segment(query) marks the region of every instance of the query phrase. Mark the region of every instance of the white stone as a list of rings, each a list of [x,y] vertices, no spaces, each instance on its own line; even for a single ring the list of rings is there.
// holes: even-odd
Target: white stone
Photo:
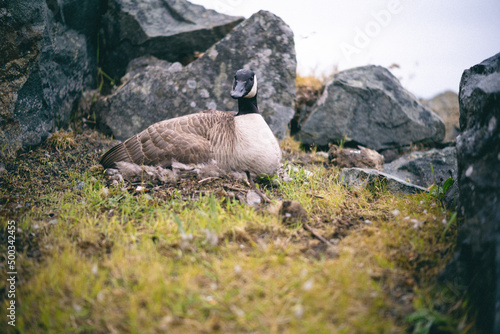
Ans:
[[[314,284],[313,280],[311,279],[310,279],[304,283],[302,288],[303,288],[304,291],[309,291],[313,288]]]
[[[472,165],[468,167],[465,173],[466,178],[467,177],[470,177],[472,175],[473,171],[473,167]]]
[[[301,318],[303,317],[304,311],[304,307],[300,304],[298,304],[294,306],[293,309],[295,317],[300,319]]]
[[[253,190],[251,190],[247,192],[246,198],[247,204],[253,206],[257,205],[261,203],[261,197]]]

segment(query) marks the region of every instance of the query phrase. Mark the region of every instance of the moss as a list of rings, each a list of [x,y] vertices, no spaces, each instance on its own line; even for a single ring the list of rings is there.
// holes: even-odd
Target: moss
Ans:
[[[2,216],[18,222],[17,242],[18,251],[17,330],[24,333],[55,332],[87,332],[98,333],[121,332],[151,333],[172,332],[305,332],[374,333],[420,330],[431,322],[430,331],[439,328],[451,332],[469,328],[471,323],[462,291],[452,286],[444,289],[437,282],[437,276],[452,256],[457,228],[441,223],[452,216],[427,195],[398,197],[385,191],[349,190],[340,185],[340,170],[328,165],[315,153],[305,153],[289,138],[282,143],[286,159],[284,173],[288,182],[275,178],[261,181],[258,185],[273,202],[270,206],[252,207],[240,203],[231,189],[249,189],[246,184],[218,178],[201,183],[187,179],[174,186],[146,186],[146,192],[135,192],[136,185],[109,186],[101,169],[96,167],[99,155],[114,142],[90,130],[81,133],[59,133],[55,139],[4,164],[8,172],[0,175]],[[285,227],[272,209],[280,200],[295,200],[303,205],[309,218],[309,225],[333,245],[328,245],[318,240],[299,223]],[[3,299],[0,316],[4,317],[7,300]],[[0,285],[7,281],[3,270],[0,274]]]

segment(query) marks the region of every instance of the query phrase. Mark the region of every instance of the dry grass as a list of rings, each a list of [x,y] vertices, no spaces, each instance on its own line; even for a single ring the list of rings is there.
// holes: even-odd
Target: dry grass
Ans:
[[[137,193],[131,185],[108,187],[103,172],[93,167],[104,147],[111,147],[111,141],[93,132],[87,131],[82,134],[70,134],[75,141],[64,148],[51,142],[5,164],[9,174],[0,174],[2,215],[18,222],[17,243],[18,250],[17,331],[24,333],[105,333],[268,332],[321,333],[398,333],[420,328],[431,322],[430,329],[452,332],[462,330],[468,322],[466,304],[452,309],[462,298],[461,292],[437,285],[436,278],[452,255],[456,231],[453,225],[444,234],[446,220],[451,216],[428,195],[396,196],[383,190],[349,190],[340,185],[339,169],[327,165],[320,155],[302,152],[298,144],[289,138],[283,142],[286,175],[292,180],[286,183],[277,178],[261,181],[258,186],[274,201],[271,206],[250,207],[237,201],[224,187],[228,180],[215,180],[201,184],[186,179],[177,186],[148,187],[148,191]],[[284,226],[273,209],[282,199],[300,201],[308,213],[310,226],[335,245],[328,246],[315,238],[300,225]],[[5,288],[5,269],[0,274],[0,288]],[[0,316],[4,320],[7,300],[3,300]],[[420,315],[411,322],[405,321],[409,315]],[[244,183],[234,185],[245,189]]]
[[[52,134],[51,135],[47,140],[47,145],[56,149],[57,150],[65,150],[69,148],[74,147],[76,144],[74,137],[74,134],[65,130],[58,130],[58,131]]]
[[[321,80],[314,76],[305,76],[297,75],[296,80],[296,85],[298,88],[301,87],[308,87],[315,91],[320,91],[322,90],[325,83],[323,80]]]

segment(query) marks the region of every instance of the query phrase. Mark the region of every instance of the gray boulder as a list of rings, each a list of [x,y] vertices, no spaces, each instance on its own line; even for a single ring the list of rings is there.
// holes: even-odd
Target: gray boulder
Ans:
[[[221,39],[236,25],[244,19],[218,13],[212,10],[207,10],[201,6],[192,4],[184,0],[107,0],[107,10],[102,20],[103,34],[103,68],[105,72],[114,77],[119,78],[124,75],[128,62],[133,59],[145,55],[151,55],[167,61],[189,63],[195,51],[202,52]]]
[[[453,209],[456,207],[456,200],[458,196],[456,147],[447,147],[443,149],[433,149],[423,152],[413,152],[382,166],[385,172],[412,183],[426,188],[433,184],[435,179],[438,186],[442,186],[445,180],[452,176],[455,184],[449,189],[445,196],[445,201],[448,208]],[[434,177],[432,174],[431,164],[434,171]]]
[[[446,132],[444,140],[446,142],[455,142],[456,138],[459,133],[459,105],[458,96],[455,92],[449,91],[445,92],[437,95],[429,100],[422,100],[422,103],[428,107],[444,120]]]
[[[500,333],[500,327],[500,176],[500,53],[463,72],[460,86],[460,129],[462,133],[457,138],[458,177],[460,197],[458,211],[459,217],[463,222],[460,226],[457,245],[457,254],[461,275],[469,289],[470,299],[476,307],[478,333]]]
[[[374,169],[369,169],[353,167],[354,168],[343,168],[340,176],[343,185],[350,188],[366,187],[370,189],[375,189],[383,187],[391,192],[399,194],[412,194],[424,192],[426,189],[422,187],[415,185],[388,174],[379,171]]]
[[[403,88],[398,80],[385,68],[378,66],[365,66],[344,71],[336,74],[331,82],[327,84],[323,94],[317,102],[311,113],[302,126],[299,136],[302,143],[309,145],[325,146],[331,143],[335,143],[347,136],[348,139],[375,150],[421,142],[438,143],[443,140],[445,133],[444,123],[437,115],[423,105],[410,93]]]
[[[90,81],[90,69],[85,37],[75,31],[69,29],[54,20],[52,12],[48,8],[45,1],[21,0],[7,2],[5,8],[0,9],[0,30],[2,35],[8,37],[1,43],[0,94],[0,145],[8,154],[13,154],[21,148],[37,145],[45,139],[53,127],[67,124],[70,118],[73,105]]]
[[[148,58],[132,63],[130,70],[132,75],[127,75],[125,79],[126,83],[118,88],[115,93],[102,99],[95,108],[102,128],[109,131],[118,139],[123,140],[141,131],[155,122],[212,108],[224,111],[237,110],[237,101],[230,97],[232,79],[236,71],[241,68],[253,69],[258,79],[258,102],[260,110],[275,135],[280,139],[285,137],[287,126],[294,114],[294,105],[296,64],[293,34],[291,30],[280,18],[266,11],[260,11],[243,22],[222,40],[207,50],[203,56],[185,67],[178,63],[172,64]]]

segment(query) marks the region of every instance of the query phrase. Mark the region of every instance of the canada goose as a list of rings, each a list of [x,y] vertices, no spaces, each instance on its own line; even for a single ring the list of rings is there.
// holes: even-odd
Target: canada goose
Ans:
[[[175,161],[185,164],[203,164],[215,160],[219,168],[229,172],[249,172],[258,176],[263,174],[272,175],[277,171],[281,158],[281,152],[278,142],[267,124],[259,112],[257,104],[257,79],[253,71],[241,69],[235,73],[231,94],[232,98],[238,99],[238,112],[225,112],[214,110],[208,110],[155,123],[140,133],[115,146],[103,155],[100,161],[104,168],[116,168],[116,163],[123,161],[140,165],[148,165],[168,167]]]

